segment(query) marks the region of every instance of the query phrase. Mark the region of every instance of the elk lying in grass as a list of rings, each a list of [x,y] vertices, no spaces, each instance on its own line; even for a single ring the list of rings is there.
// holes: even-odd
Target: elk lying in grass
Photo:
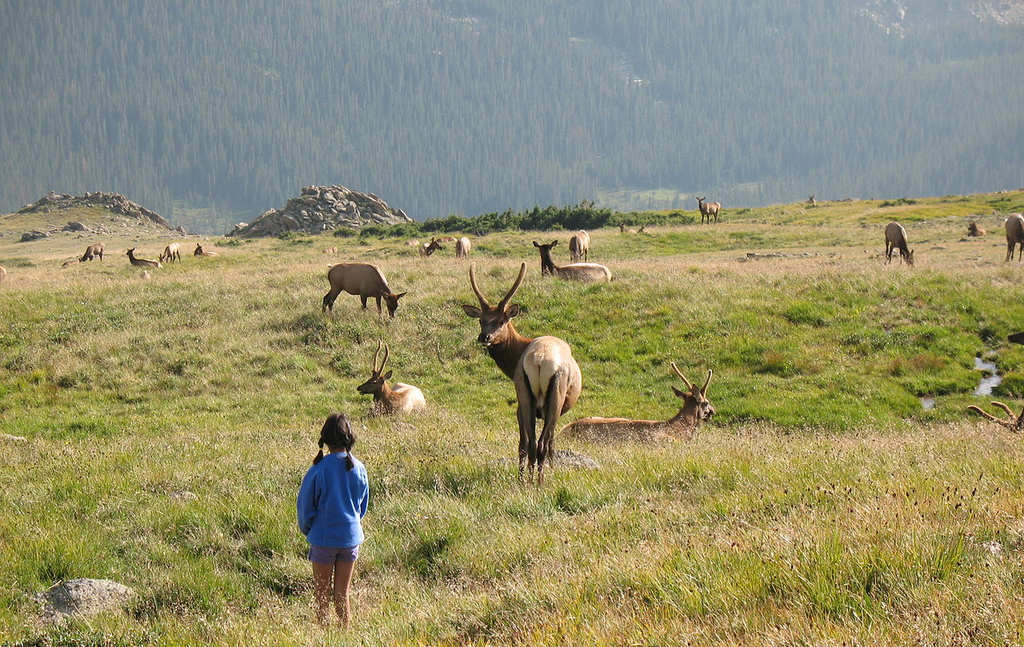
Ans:
[[[611,281],[612,277],[611,272],[606,266],[594,263],[574,263],[563,266],[556,266],[551,257],[551,249],[558,244],[557,240],[549,244],[542,245],[533,240],[533,245],[540,251],[542,275],[553,275],[563,279],[590,282],[596,282]]]
[[[432,238],[430,242],[424,244],[419,247],[419,252],[421,257],[427,257],[431,255],[439,249],[443,249],[444,247],[437,238]]]
[[[455,249],[457,258],[467,258],[471,250],[471,243],[468,237],[461,237],[456,241],[456,245]]]
[[[635,230],[626,226],[626,225],[621,223],[618,225],[620,230],[620,234],[629,234],[633,233],[642,234],[648,233],[644,230],[646,230],[646,225],[642,225],[640,228]]]
[[[688,390],[682,391],[673,386],[671,387],[676,396],[683,400],[682,406],[676,415],[665,421],[641,420],[593,417],[580,419],[566,426],[561,432],[565,436],[597,441],[604,441],[628,439],[641,440],[656,440],[667,437],[682,437],[688,439],[693,437],[701,423],[711,418],[716,412],[707,397],[707,390],[712,374],[710,370],[703,386],[699,388],[688,381],[673,361],[671,367],[673,371],[683,382]]]
[[[78,261],[83,262],[90,261],[94,258],[99,258],[102,262],[104,250],[104,247],[102,243],[96,243],[88,245],[83,255]]]
[[[1003,402],[995,401],[991,401],[992,405],[1006,412],[1007,418],[998,418],[986,412],[979,407],[974,405],[969,406],[967,410],[978,414],[989,420],[997,423],[1015,433],[1021,433],[1024,429],[1024,408],[1019,415],[1014,413],[1010,407]]]
[[[181,259],[180,248],[180,243],[172,243],[167,245],[158,257],[160,262],[166,262],[177,261]]]
[[[333,305],[338,295],[343,291],[360,297],[362,308],[367,309],[367,299],[371,297],[375,298],[379,317],[382,313],[381,306],[382,298],[386,302],[389,317],[393,318],[398,306],[398,301],[406,292],[396,294],[392,292],[380,270],[375,266],[363,263],[340,263],[331,267],[328,272],[327,277],[330,284],[330,289],[323,298],[323,311],[333,310]]]
[[[972,221],[968,225],[967,237],[980,237],[986,235],[986,231],[978,226],[976,222]]]
[[[1024,256],[1024,216],[1019,213],[1014,213],[1009,215],[1005,223],[1005,228],[1007,244],[1007,254],[1004,263],[1012,260],[1015,245],[1019,245],[1018,260],[1019,263],[1023,254]]]
[[[131,265],[140,267],[153,268],[159,268],[163,266],[159,261],[143,258],[139,258],[134,255],[135,248],[127,249],[127,255],[129,258]]]
[[[570,258],[572,263],[588,260],[590,241],[590,236],[586,231],[580,230],[570,238],[569,244]]]
[[[194,256],[216,256],[218,252],[207,250],[203,247],[201,243],[197,243],[196,248],[194,251]]]
[[[531,339],[520,335],[515,329],[511,319],[520,313],[520,305],[508,303],[521,285],[527,272],[524,262],[512,287],[496,306],[491,306],[478,287],[475,279],[474,268],[470,266],[470,282],[480,306],[462,305],[467,316],[478,319],[481,331],[478,339],[503,373],[514,382],[518,401],[517,418],[519,430],[519,444],[518,455],[520,480],[528,461],[531,478],[536,463],[538,484],[542,484],[545,461],[552,455],[555,426],[561,415],[570,410],[579,397],[582,386],[582,376],[568,344],[561,339],[551,336],[542,336]],[[536,419],[541,419],[543,424],[539,439],[536,433]]]
[[[710,224],[712,216],[717,224],[721,206],[720,202],[705,202],[705,197],[696,198],[701,216],[701,221],[703,225],[706,217],[707,222]]]
[[[337,252],[337,247],[327,247],[329,248],[324,248],[322,251],[323,254],[336,254]]]
[[[914,252],[908,248],[906,232],[902,225],[896,222],[890,222],[885,228],[886,256],[887,264],[891,262],[894,249],[898,249],[901,259],[901,263],[905,261],[908,265],[913,266],[914,258]]]
[[[356,388],[358,392],[364,394],[372,394],[374,402],[372,413],[378,415],[406,414],[425,408],[426,404],[422,391],[414,386],[401,383],[395,383],[389,386],[387,380],[391,378],[393,371],[382,374],[389,358],[389,347],[380,339],[373,359],[372,374],[368,380]],[[383,346],[384,356],[378,369],[377,360]]]

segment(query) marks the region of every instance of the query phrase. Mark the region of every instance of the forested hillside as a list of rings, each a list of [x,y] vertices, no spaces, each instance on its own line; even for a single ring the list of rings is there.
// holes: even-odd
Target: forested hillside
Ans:
[[[559,2],[479,0],[253,2],[249,0],[0,2],[0,88],[0,211],[12,211],[48,192],[117,191],[190,229],[219,232],[281,204],[306,184],[340,184],[376,194],[417,219],[598,199],[618,191],[659,191],[660,203],[619,204],[615,207],[694,207],[693,192],[710,194],[728,206],[803,197],[927,195],[1014,188],[1024,184],[1023,27],[981,21],[969,13],[937,9],[943,20],[916,20],[889,30],[864,6],[887,4],[810,0],[647,0],[635,3],[597,0]]]

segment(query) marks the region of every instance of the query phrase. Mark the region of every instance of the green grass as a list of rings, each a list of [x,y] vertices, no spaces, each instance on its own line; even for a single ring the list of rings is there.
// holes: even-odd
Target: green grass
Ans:
[[[0,262],[12,272],[0,289],[0,432],[27,437],[26,442],[0,440],[0,644],[677,644],[683,636],[695,644],[1020,644],[1024,593],[1024,453],[1017,437],[964,413],[981,374],[971,368],[975,354],[991,354],[1007,378],[1001,398],[1020,408],[1024,350],[1004,341],[1024,320],[1018,264],[1005,264],[995,216],[985,216],[989,237],[960,243],[967,213],[1021,208],[1019,194],[929,199],[879,209],[879,202],[783,205],[745,212],[718,226],[654,227],[650,236],[595,230],[592,259],[611,267],[612,284],[578,285],[541,277],[532,239],[566,239],[565,234],[499,233],[474,240],[474,259],[484,293],[500,297],[524,260],[530,272],[515,300],[527,309],[515,322],[523,334],[555,334],[569,341],[584,375],[583,397],[562,422],[589,415],[666,418],[676,412],[670,360],[695,382],[714,369],[709,395],[719,414],[692,442],[575,444],[558,437],[556,446],[586,452],[602,464],[599,471],[556,470],[542,489],[516,483],[514,390],[475,341],[479,327],[458,305],[473,302],[466,269],[450,248],[425,261],[399,240],[301,236],[220,246],[221,255],[167,266],[146,280],[121,257],[59,270],[59,259],[80,245],[71,237],[28,248],[0,239]],[[311,624],[309,568],[294,520],[294,498],[324,416],[335,409],[354,417],[373,492],[354,592],[355,629],[324,635]],[[105,577],[127,583],[139,593],[127,610],[53,629],[36,624],[32,594],[72,577]],[[374,260],[396,291],[410,291],[392,322],[381,322],[353,296],[341,295],[330,318],[319,313],[327,265],[340,259]],[[422,387],[430,406],[426,414],[401,421],[370,418],[368,398],[357,393],[380,337],[389,341],[395,379]],[[924,220],[905,220],[919,266],[882,265],[881,225],[921,208]],[[935,410],[922,410],[920,396],[937,397]]]

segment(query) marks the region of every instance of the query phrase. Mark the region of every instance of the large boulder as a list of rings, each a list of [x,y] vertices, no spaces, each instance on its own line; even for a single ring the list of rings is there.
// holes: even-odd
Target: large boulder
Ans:
[[[302,188],[300,196],[290,199],[281,209],[269,209],[249,225],[239,223],[227,236],[250,237],[276,236],[289,232],[316,234],[344,227],[357,229],[367,224],[397,224],[414,222],[404,211],[393,209],[376,195],[355,191],[341,185],[325,186],[310,185]]]

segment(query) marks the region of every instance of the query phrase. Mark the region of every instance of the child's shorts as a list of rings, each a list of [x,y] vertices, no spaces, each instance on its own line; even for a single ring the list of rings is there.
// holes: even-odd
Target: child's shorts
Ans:
[[[311,562],[319,564],[334,564],[338,562],[343,562],[350,563],[356,561],[359,553],[359,545],[341,548],[335,547],[323,547],[310,545],[308,557]]]

